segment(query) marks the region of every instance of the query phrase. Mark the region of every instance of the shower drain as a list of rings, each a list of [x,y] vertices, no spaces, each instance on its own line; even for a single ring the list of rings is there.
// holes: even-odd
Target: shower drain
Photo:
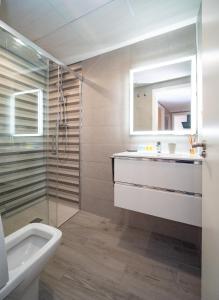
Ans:
[[[44,220],[40,218],[36,218],[31,221],[29,222],[32,223],[40,223]]]

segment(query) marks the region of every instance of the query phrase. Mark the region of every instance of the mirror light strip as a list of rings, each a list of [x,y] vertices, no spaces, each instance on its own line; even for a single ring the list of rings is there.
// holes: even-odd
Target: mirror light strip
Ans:
[[[42,136],[43,134],[43,91],[40,89],[34,89],[32,90],[28,90],[14,93],[11,97],[10,106],[10,132],[11,136]],[[38,128],[37,133],[21,134],[17,134],[16,131],[16,125],[15,118],[16,120],[15,109],[16,111],[15,100],[16,96],[20,95],[29,94],[34,94],[32,93],[37,93],[37,97],[38,117]]]
[[[185,57],[184,57],[177,59],[156,64],[151,64],[149,65],[136,68],[130,70],[130,109],[129,113],[130,131],[130,135],[183,135],[196,134],[197,132],[196,126],[197,122],[197,111],[196,113],[197,107],[196,82],[196,55]],[[135,131],[134,128],[134,96],[133,83],[134,73],[136,72],[154,69],[183,62],[187,62],[185,61],[191,61],[191,88],[192,92],[191,99],[191,129],[187,129],[179,131],[169,130],[161,131],[157,130],[153,131]]]

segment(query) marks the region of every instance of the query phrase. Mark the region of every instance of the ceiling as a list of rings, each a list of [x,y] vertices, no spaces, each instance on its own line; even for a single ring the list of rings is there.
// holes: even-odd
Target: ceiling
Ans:
[[[26,60],[27,60],[36,66],[36,70],[39,69],[43,70],[43,69],[47,70],[48,66],[48,64],[47,66],[48,61],[45,57],[41,55],[31,47],[22,42],[20,39],[16,38],[5,30],[0,27],[0,47],[4,49],[4,50],[8,50],[12,53]],[[20,70],[20,73],[26,74],[25,73],[30,71],[27,70]]]
[[[190,111],[191,109],[191,89],[190,85],[180,85],[176,87],[169,87],[165,89],[161,89],[157,91],[156,92],[156,97],[157,101],[163,105],[167,110],[171,112]]]
[[[191,61],[184,61],[179,63],[169,64],[164,66],[148,69],[143,70],[134,72],[133,79],[135,86],[139,86],[151,84],[170,80],[186,77],[191,75]]]
[[[124,46],[165,31],[173,29],[173,26],[179,27],[194,22],[197,16],[201,0],[93,0],[30,0],[26,1],[22,0],[1,0],[0,5],[0,19],[19,32],[34,42],[39,46],[57,58],[66,63],[70,63],[80,61]]]

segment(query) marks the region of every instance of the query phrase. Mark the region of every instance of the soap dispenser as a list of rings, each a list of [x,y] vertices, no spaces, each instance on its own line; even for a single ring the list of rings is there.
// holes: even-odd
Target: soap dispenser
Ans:
[[[162,153],[161,152],[161,143],[159,140],[156,144],[156,149],[158,154]]]

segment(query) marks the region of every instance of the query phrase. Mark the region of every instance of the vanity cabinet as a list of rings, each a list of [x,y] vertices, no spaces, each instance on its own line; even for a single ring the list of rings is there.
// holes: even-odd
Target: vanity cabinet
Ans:
[[[201,226],[201,206],[202,180],[201,176],[202,172],[202,163],[201,158],[191,159],[192,158],[156,157],[138,157],[137,155],[125,154],[114,154],[114,205],[123,208],[172,220],[197,226]]]

